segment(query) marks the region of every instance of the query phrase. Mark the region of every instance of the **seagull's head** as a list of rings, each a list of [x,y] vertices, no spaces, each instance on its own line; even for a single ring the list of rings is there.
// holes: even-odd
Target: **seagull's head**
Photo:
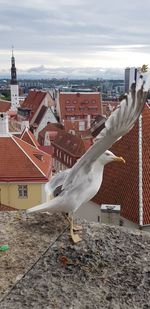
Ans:
[[[116,156],[110,151],[108,150],[104,152],[100,157],[100,159],[103,165],[107,165],[105,164],[115,161],[125,163],[125,160],[121,157]]]

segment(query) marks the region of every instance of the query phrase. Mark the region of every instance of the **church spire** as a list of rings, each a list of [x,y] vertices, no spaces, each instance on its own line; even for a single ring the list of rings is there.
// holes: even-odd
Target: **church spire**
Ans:
[[[12,49],[11,64],[11,79],[10,83],[11,95],[11,110],[12,110],[16,111],[19,105],[19,89],[17,79],[17,77],[15,63],[14,51],[14,47],[12,45]]]
[[[14,49],[13,45],[12,47],[12,51],[11,64],[11,85],[17,85],[18,84],[17,80],[17,76],[15,64]]]

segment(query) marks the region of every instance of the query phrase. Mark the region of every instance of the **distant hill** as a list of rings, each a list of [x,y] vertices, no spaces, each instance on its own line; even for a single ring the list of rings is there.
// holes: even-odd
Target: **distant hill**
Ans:
[[[20,78],[39,79],[39,77],[43,79],[45,78],[49,78],[49,79],[54,78],[58,78],[83,79],[87,79],[87,78],[91,79],[95,78],[110,79],[124,79],[124,68],[102,68],[96,67],[98,68],[86,67],[82,68],[70,67],[60,67],[56,68],[51,67],[40,66],[36,67],[33,67],[27,70],[17,70],[18,78],[19,79]],[[8,78],[10,77],[10,73],[9,69],[4,71],[0,72],[0,78]]]

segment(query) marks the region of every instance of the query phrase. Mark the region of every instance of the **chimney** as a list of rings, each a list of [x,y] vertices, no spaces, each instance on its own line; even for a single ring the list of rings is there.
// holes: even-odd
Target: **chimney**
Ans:
[[[1,137],[8,136],[9,134],[8,118],[8,115],[5,113],[0,113],[0,135]]]

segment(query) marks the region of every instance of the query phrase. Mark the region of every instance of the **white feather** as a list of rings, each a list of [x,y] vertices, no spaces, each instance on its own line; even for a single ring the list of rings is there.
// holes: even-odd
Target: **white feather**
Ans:
[[[146,80],[140,78],[137,83],[136,94],[133,87],[131,94],[127,96],[127,98],[122,100],[120,107],[115,110],[108,119],[105,124],[105,128],[101,131],[96,140],[96,141],[90,148],[76,163],[71,169],[63,173],[58,174],[50,183],[46,185],[46,191],[52,192],[56,189],[57,185],[62,185],[62,191],[59,196],[48,202],[34,207],[26,211],[29,213],[36,211],[43,211],[47,210],[51,212],[63,211],[66,212],[73,213],[84,203],[88,201],[96,194],[100,187],[103,177],[104,165],[112,161],[116,158],[112,153],[105,151],[108,149],[120,138],[130,131],[141,113],[146,101],[147,92],[150,87],[150,73],[149,73]]]

